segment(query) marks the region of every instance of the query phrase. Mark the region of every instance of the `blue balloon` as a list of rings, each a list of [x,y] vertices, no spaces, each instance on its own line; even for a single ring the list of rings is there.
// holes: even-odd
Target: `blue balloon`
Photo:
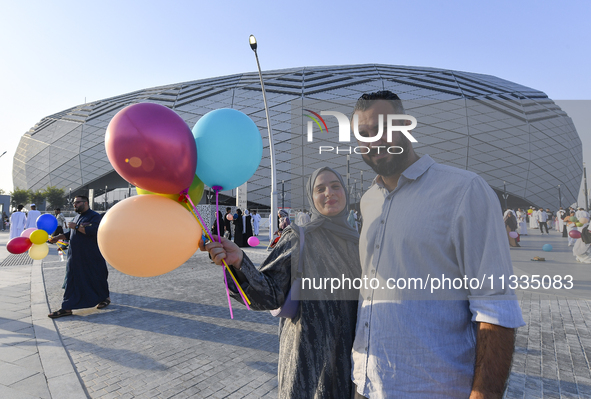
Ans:
[[[553,248],[552,245],[548,244],[546,244],[542,246],[543,251],[549,252],[552,251]]]
[[[240,111],[225,108],[212,111],[203,116],[192,129],[197,149],[197,159],[196,174],[208,187],[221,186],[223,190],[231,190],[245,183],[256,171],[261,161],[263,148],[261,135],[255,123],[246,115]]]
[[[48,214],[43,214],[37,218],[36,223],[37,229],[40,229],[45,231],[50,235],[55,231],[58,225],[58,222],[54,215]]]

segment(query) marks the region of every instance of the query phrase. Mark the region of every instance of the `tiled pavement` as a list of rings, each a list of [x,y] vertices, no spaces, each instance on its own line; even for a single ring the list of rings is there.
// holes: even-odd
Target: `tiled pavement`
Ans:
[[[50,307],[59,309],[65,265],[52,251],[42,264],[0,267],[0,298],[5,304],[0,312],[0,398],[64,398],[57,390],[75,386],[80,377],[75,398],[187,398],[274,398],[277,394],[277,321],[267,313],[251,312],[233,301],[235,320],[230,320],[220,269],[209,262],[205,254],[199,253],[173,272],[154,278],[133,278],[110,269],[109,281],[113,303],[105,309],[76,311],[74,316],[55,320],[61,340],[50,334],[54,322],[46,317],[47,305],[38,299],[44,282]],[[591,398],[591,377],[588,357],[591,353],[591,293],[591,265],[576,264],[564,240],[556,234],[540,237],[534,230],[529,237],[524,237],[521,248],[511,250],[516,275],[574,275],[574,290],[553,292],[536,290],[518,291],[526,326],[519,329],[512,371],[506,398]],[[53,359],[60,361],[59,353],[45,352],[44,345],[55,348],[62,342],[71,360],[70,374],[58,375],[68,368],[64,363],[52,365]],[[256,261],[261,261],[267,253],[262,249],[248,249],[249,254]],[[540,247],[548,242],[556,248],[551,252],[541,252]],[[530,262],[535,255],[546,257],[547,262]],[[31,308],[26,298],[33,299]],[[10,369],[21,372],[10,374]]]

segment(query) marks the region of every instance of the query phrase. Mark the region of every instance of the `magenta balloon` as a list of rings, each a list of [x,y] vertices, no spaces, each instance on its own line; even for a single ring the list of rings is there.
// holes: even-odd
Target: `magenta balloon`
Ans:
[[[248,238],[247,242],[251,247],[258,246],[260,242],[259,240],[256,236],[252,236]]]
[[[32,246],[32,242],[30,241],[28,237],[17,237],[12,239],[7,243],[6,247],[7,251],[13,254],[21,254],[25,252]]]
[[[195,141],[191,131],[182,118],[169,108],[158,104],[150,103],[141,103],[128,106],[117,113],[110,122],[106,131],[105,140],[106,153],[114,169],[126,180],[132,184],[143,189],[157,193],[168,194],[176,194],[189,187],[195,175],[197,156]]]
[[[512,232],[509,232],[509,236],[512,238],[516,238],[518,237],[518,233],[514,231],[510,231]]]
[[[581,237],[581,233],[577,230],[572,230],[569,232],[569,236],[574,239],[582,238]]]
[[[28,228],[22,232],[20,236],[20,237],[24,237],[29,238],[32,232],[38,229],[36,228]]]

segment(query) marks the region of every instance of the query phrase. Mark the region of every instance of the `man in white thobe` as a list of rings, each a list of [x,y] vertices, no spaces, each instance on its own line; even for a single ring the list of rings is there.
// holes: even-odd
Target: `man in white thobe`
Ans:
[[[26,221],[26,217],[22,210],[24,205],[18,205],[18,211],[11,214],[10,221],[10,234],[9,238],[12,239],[20,236],[24,229]]]
[[[577,210],[575,215],[577,219],[585,218],[589,219],[589,214],[583,207],[579,207],[579,209]]]
[[[557,231],[561,234],[564,228],[564,223],[563,219],[562,219],[565,213],[565,210],[561,207],[560,207],[557,213]]]
[[[253,229],[253,234],[256,236],[258,236],[259,232],[259,226],[261,219],[261,217],[256,210],[254,210],[252,215]]]
[[[534,207],[530,207],[530,208],[532,211],[530,215],[529,224],[529,228],[536,229],[538,228],[537,212],[538,211],[532,208]]]
[[[526,213],[520,208],[519,208],[516,214],[518,223],[518,233],[521,235],[527,235],[527,230],[526,217],[525,219]]]
[[[41,216],[41,212],[37,210],[36,211],[36,207],[35,203],[30,205],[31,210],[29,212],[27,216],[26,221],[25,229],[28,228],[36,228],[36,221],[39,216]]]

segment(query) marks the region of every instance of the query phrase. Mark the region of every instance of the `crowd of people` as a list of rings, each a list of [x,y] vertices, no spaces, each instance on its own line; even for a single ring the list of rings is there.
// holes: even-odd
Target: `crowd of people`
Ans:
[[[565,209],[561,206],[555,213],[548,208],[535,208],[532,206],[526,210],[519,208],[517,210],[509,209],[505,210],[504,215],[504,220],[510,247],[520,247],[519,243],[522,236],[527,236],[529,231],[539,229],[541,235],[549,235],[551,230],[555,231],[567,239],[567,245],[573,248],[573,254],[577,261],[584,263],[591,263],[591,234],[588,229],[590,218],[589,212],[582,207],[575,208],[571,206]]]

